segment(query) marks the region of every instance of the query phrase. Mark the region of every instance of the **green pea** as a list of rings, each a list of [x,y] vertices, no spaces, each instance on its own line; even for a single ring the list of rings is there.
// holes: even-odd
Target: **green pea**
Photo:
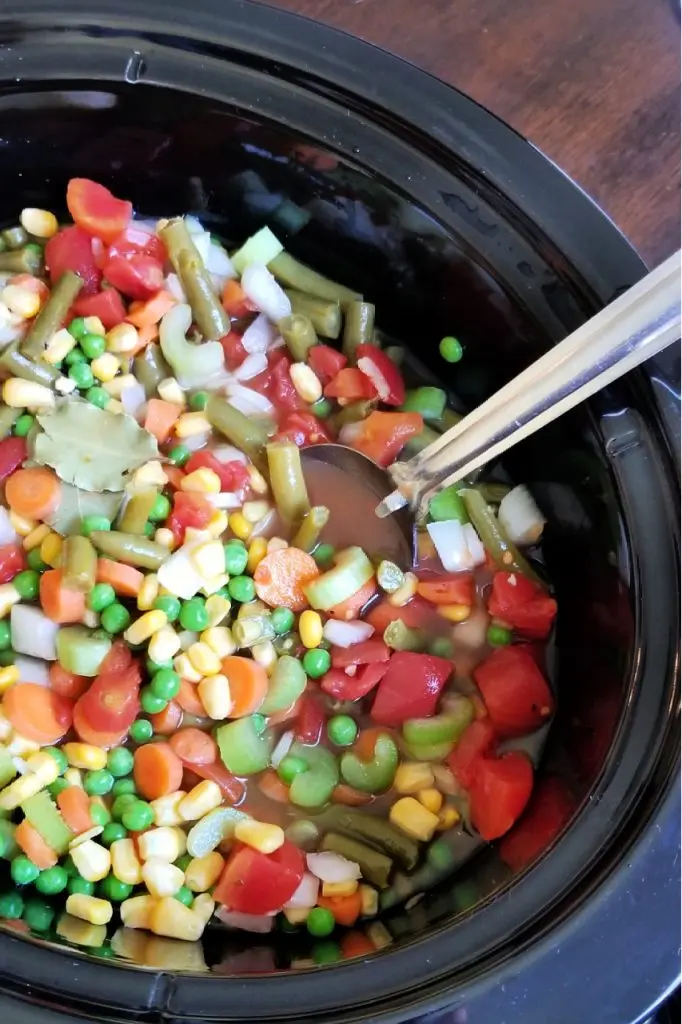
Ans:
[[[108,392],[101,386],[95,385],[87,390],[85,397],[88,402],[94,406],[103,409],[107,406],[111,398]]]
[[[118,879],[112,873],[100,882],[102,897],[112,902],[121,902],[129,897],[133,890],[133,886]]]
[[[174,894],[174,898],[186,906],[190,907],[193,904],[194,894],[187,886],[183,886]]]
[[[190,449],[183,445],[176,445],[168,454],[168,458],[171,463],[182,468],[187,462],[191,455]]]
[[[183,872],[186,871],[193,858],[192,858],[190,854],[185,853],[180,856],[175,862],[176,866],[180,868]]]
[[[41,932],[49,930],[55,915],[54,909],[47,903],[41,900],[34,899],[26,902],[23,911],[23,919],[31,930]]]
[[[154,609],[163,611],[166,615],[169,623],[177,620],[180,614],[181,606],[180,600],[171,595],[162,595],[155,600],[153,605]]]
[[[201,632],[208,627],[210,619],[205,607],[205,602],[200,598],[193,598],[183,602],[179,617],[182,628],[194,632]]]
[[[122,818],[122,822],[129,831],[141,831],[151,826],[154,821],[154,811],[147,801],[136,800],[124,809]]]
[[[59,793],[70,787],[70,783],[62,777],[59,777],[46,787],[51,796],[56,799]]]
[[[77,317],[72,320],[67,329],[72,336],[78,340],[89,333],[83,317]]]
[[[98,515],[90,515],[82,518],[80,530],[81,534],[87,537],[94,531],[111,531],[111,522],[106,517]]]
[[[46,571],[49,567],[47,563],[42,558],[40,552],[40,547],[35,547],[27,555],[27,563],[30,569],[40,573]]]
[[[295,619],[294,613],[290,609],[283,607],[279,607],[272,610],[270,618],[272,626],[277,634],[280,635],[288,633],[293,627]]]
[[[173,699],[179,693],[180,687],[180,677],[175,671],[167,669],[160,669],[152,678],[150,686],[152,691],[156,696],[161,698],[166,701]]]
[[[303,667],[306,673],[309,677],[314,679],[319,678],[325,674],[331,667],[331,655],[325,648],[316,648],[306,651],[302,660]]]
[[[278,777],[287,785],[291,785],[296,776],[308,770],[307,762],[302,758],[291,755],[286,755],[279,764],[277,770]]]
[[[87,602],[90,609],[96,612],[102,612],[116,601],[116,594],[112,586],[106,583],[98,583],[93,587],[88,596]]]
[[[41,871],[35,881],[35,886],[37,890],[45,895],[54,895],[59,893],[65,889],[67,885],[69,876],[62,866],[56,865],[45,870]]]
[[[251,577],[243,575],[239,575],[231,578],[228,584],[228,593],[231,598],[241,603],[247,603],[255,599],[256,595],[255,583]]]
[[[143,531],[143,535],[149,538],[152,538],[156,531],[156,525],[150,521],[148,521],[144,524]]]
[[[314,415],[320,419],[325,419],[330,416],[333,408],[332,404],[327,398],[321,398],[309,407],[309,411]]]
[[[90,896],[94,894],[95,890],[95,883],[87,880],[78,875],[74,875],[69,877],[67,885],[67,890],[69,894],[77,894]],[[101,839],[103,840],[104,833],[102,833]]]
[[[105,769],[87,771],[83,780],[83,787],[88,795],[95,796],[101,796],[109,793],[113,785],[114,780],[112,774]]]
[[[352,745],[357,737],[358,727],[354,719],[347,715],[336,715],[331,718],[327,725],[327,732],[329,739],[334,745],[344,747]]]
[[[156,695],[150,685],[142,688],[140,695],[140,703],[145,713],[152,715],[164,711],[168,704],[168,700]]]
[[[32,415],[25,413],[18,418],[14,425],[14,435],[21,437],[26,437],[34,425],[35,419]]]
[[[62,866],[69,876],[70,877],[80,877],[80,873],[76,867],[70,854],[67,855],[62,864]]]
[[[138,798],[135,794],[125,793],[115,798],[112,804],[111,809],[112,817],[116,820],[120,821],[125,810],[137,802]]]
[[[22,896],[16,892],[10,892],[0,896],[0,917],[8,919],[19,919],[22,915],[24,904]]]
[[[66,755],[60,748],[52,746],[43,748],[43,752],[49,753],[57,763],[60,776],[64,773],[68,767],[68,760]]]
[[[0,652],[0,666],[5,667],[14,664],[15,652],[11,649],[7,649]]]
[[[79,390],[87,390],[93,386],[95,379],[92,370],[87,362],[78,362],[71,366],[68,372],[69,378],[73,380]]]
[[[463,347],[460,341],[455,336],[447,336],[442,339],[439,345],[439,350],[440,354],[444,360],[450,363],[456,363],[460,361],[463,355]]]
[[[33,570],[27,569],[17,574],[13,580],[13,584],[22,599],[29,601],[34,600],[38,595],[40,579],[39,573]]]
[[[130,737],[135,743],[140,744],[147,742],[153,734],[153,728],[150,722],[146,719],[138,719],[132,723],[130,730]]]
[[[454,654],[454,646],[451,640],[447,637],[442,636],[433,638],[428,645],[428,650],[430,654],[447,659],[451,659]]]
[[[511,631],[503,626],[493,624],[488,627],[486,636],[488,643],[492,646],[505,646],[511,643],[512,637]]]
[[[79,342],[82,350],[88,360],[96,359],[104,353],[106,346],[105,338],[101,335],[90,333],[86,333],[80,337]]]
[[[102,828],[111,821],[111,814],[107,807],[102,804],[94,802],[90,806],[90,815],[93,825]]]
[[[150,677],[162,669],[173,669],[173,660],[169,659],[161,663],[152,661],[151,659],[146,659],[146,666],[147,672]]]
[[[205,409],[208,402],[209,394],[205,391],[197,391],[190,396],[189,403],[190,408],[195,411],[202,411]]]
[[[225,558],[225,570],[231,577],[237,577],[244,573],[248,562],[248,553],[244,545],[231,540],[224,546]]]
[[[23,854],[19,854],[12,860],[10,871],[12,879],[17,885],[26,885],[35,881],[39,874],[39,870],[33,862]]]
[[[153,505],[148,518],[154,522],[162,521],[166,519],[170,513],[171,507],[169,499],[163,494],[158,494]]]
[[[86,363],[86,358],[80,347],[74,347],[66,356],[64,360],[65,364],[70,367],[80,363]]]
[[[320,907],[313,907],[306,920],[306,926],[309,933],[316,937],[325,937],[329,935],[334,931],[335,925],[335,919],[333,913],[326,908]]]
[[[127,778],[117,778],[112,787],[111,794],[114,798],[121,795],[128,794],[132,794],[137,795],[137,788],[134,779],[129,777]],[[111,774],[115,774],[113,770]],[[146,723],[150,725],[152,723]]]
[[[315,943],[312,952],[312,957],[315,963],[321,965],[335,963],[342,959],[341,947],[335,942],[331,940],[330,941]]]
[[[313,558],[319,567],[324,568],[331,565],[336,552],[334,547],[330,544],[320,544],[313,553]]]
[[[102,611],[100,621],[102,627],[110,633],[117,633],[121,632],[127,628],[131,620],[130,612],[124,606],[118,602],[114,602]]]
[[[11,644],[11,631],[9,619],[0,620],[0,651],[4,651],[10,648]]]
[[[134,760],[132,752],[124,746],[111,748],[107,755],[107,767],[112,776],[119,778],[128,775],[132,772]]]
[[[127,837],[127,829],[119,822],[110,822],[103,827],[103,831],[100,838],[102,844],[108,847],[114,842]]]

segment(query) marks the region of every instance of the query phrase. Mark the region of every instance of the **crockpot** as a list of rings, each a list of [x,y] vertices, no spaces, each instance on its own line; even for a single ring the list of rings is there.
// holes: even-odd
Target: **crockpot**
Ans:
[[[100,179],[148,216],[190,211],[227,239],[241,239],[267,223],[296,256],[373,298],[382,330],[405,341],[467,408],[475,404],[641,276],[646,267],[611,222],[534,147],[463,95],[389,55],[328,28],[242,0],[73,0],[62,9],[48,0],[5,0],[0,17],[0,223],[10,224],[24,205],[62,209],[66,181],[74,175]],[[560,603],[555,671],[560,707],[546,749],[543,770],[565,776],[577,799],[574,815],[561,834],[530,868],[513,877],[490,848],[416,903],[385,914],[383,948],[363,957],[321,964],[287,934],[270,941],[214,931],[188,956],[116,958],[109,944],[90,949],[55,933],[41,938],[4,923],[0,933],[0,1004],[11,1020],[220,1021],[401,1021],[441,1012],[452,1023],[640,1022],[676,983],[679,970],[679,824],[677,438],[676,356],[668,363],[639,370],[512,452],[505,466],[529,483],[549,520],[543,553]],[[453,369],[437,359],[437,340],[452,332],[464,342],[465,359]]]

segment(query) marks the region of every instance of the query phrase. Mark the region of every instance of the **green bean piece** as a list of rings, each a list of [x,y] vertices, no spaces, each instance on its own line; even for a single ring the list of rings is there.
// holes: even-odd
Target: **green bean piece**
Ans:
[[[149,488],[132,496],[125,507],[118,525],[119,530],[124,533],[135,534],[144,534],[149,518],[159,493],[156,489]]]
[[[28,235],[22,226],[16,226],[2,231],[2,238],[6,245],[11,250],[18,250],[25,246],[28,242]]]
[[[146,346],[143,352],[133,359],[133,373],[143,388],[148,399],[156,396],[158,387],[162,380],[173,376],[172,371],[163,354],[158,344],[151,344]]]
[[[238,619],[233,623],[231,630],[233,637],[239,648],[249,648],[268,640],[272,640],[275,636],[275,630],[268,615],[258,615]]]
[[[335,430],[339,431],[342,426],[352,423],[360,422],[367,418],[377,405],[377,400],[362,400],[351,403],[342,408],[331,417],[331,423]]]
[[[495,482],[482,482],[476,484],[476,488],[482,495],[487,504],[495,504],[499,505],[505,496],[510,492],[511,488],[506,484]]]
[[[426,421],[438,421],[444,413],[447,397],[446,392],[442,389],[430,386],[422,386],[407,392],[401,411],[414,412],[421,414]]]
[[[6,243],[0,233],[0,253],[2,253],[6,251],[7,247]]]
[[[94,547],[89,538],[79,535],[73,535],[64,540],[62,556],[63,576],[63,583],[66,588],[84,593],[88,593],[94,586],[96,581],[97,557]]]
[[[345,308],[345,317],[342,348],[343,352],[349,360],[354,361],[356,351],[359,345],[373,343],[375,308],[373,304],[357,300],[347,304]]]
[[[12,429],[22,413],[22,410],[9,407],[10,406],[0,405],[0,439],[8,436],[12,431]]]
[[[405,574],[395,563],[388,560],[382,560],[377,569],[377,581],[382,590],[388,593],[395,593],[403,584],[405,580]]]
[[[282,252],[268,263],[268,268],[278,281],[283,285],[322,299],[336,301],[342,303],[362,298],[360,294],[338,283],[328,279],[309,267],[301,263],[286,252]]]
[[[154,570],[158,569],[166,560],[169,556],[168,550],[162,546],[142,536],[115,531],[93,531],[90,535],[90,539],[97,550],[105,556],[132,566]]]
[[[426,645],[426,640],[421,630],[409,627],[401,619],[396,619],[386,627],[383,636],[384,641],[392,650],[419,652],[424,650]]]
[[[299,314],[293,314],[282,319],[279,323],[279,330],[295,362],[305,362],[310,349],[318,343],[317,335],[309,317]]]
[[[40,275],[44,269],[44,265],[42,255],[27,245],[24,249],[18,250],[0,252],[0,272],[8,272],[13,274],[28,273],[35,275]]]
[[[0,357],[0,368],[6,370],[9,375],[50,387],[52,387],[60,375],[59,371],[54,367],[46,362],[42,361],[38,363],[29,358],[20,351],[21,342],[18,340],[11,343],[4,351]]]
[[[310,509],[310,505],[301,463],[300,450],[296,444],[288,442],[275,442],[267,445],[266,449],[271,485],[276,507],[283,521],[290,526],[300,523],[303,518]]]
[[[410,870],[416,865],[420,850],[418,843],[401,832],[388,822],[374,815],[352,808],[335,805],[326,809],[314,818],[314,823],[320,828],[338,833],[357,840],[368,843]]]
[[[340,336],[342,323],[341,308],[338,301],[327,300],[294,290],[285,289],[292,306],[292,313],[305,316],[310,320],[317,334],[327,338],[336,339]]]
[[[196,323],[205,339],[218,339],[230,330],[230,321],[214,291],[210,275],[207,270],[182,218],[171,219],[158,233],[166,245],[169,257],[181,280]]]
[[[478,489],[468,488],[460,492],[470,519],[488,553],[500,570],[516,571],[536,581],[538,577],[516,546],[506,535],[495,513]]]
[[[306,819],[299,819],[293,821],[285,830],[285,838],[295,845],[304,850],[312,851],[316,849],[320,834],[319,828],[313,821]]]
[[[329,519],[330,513],[328,508],[324,506],[313,506],[305,515],[291,542],[291,546],[298,548],[308,553],[312,552],[319,542],[320,536]]]
[[[83,280],[78,275],[71,271],[66,271],[60,278],[20,346],[20,351],[29,358],[37,359],[41,355],[50,339],[60,328],[83,285]]]
[[[362,842],[350,837],[333,832],[328,832],[321,843],[321,850],[337,853],[358,864],[365,880],[379,888],[386,888],[393,865],[391,858]]]
[[[268,436],[267,429],[259,422],[246,416],[229,403],[226,399],[214,393],[210,396],[205,410],[205,414],[212,427],[222,434],[233,444],[246,454],[260,470],[267,469],[267,461],[265,457],[265,447],[268,442]]]

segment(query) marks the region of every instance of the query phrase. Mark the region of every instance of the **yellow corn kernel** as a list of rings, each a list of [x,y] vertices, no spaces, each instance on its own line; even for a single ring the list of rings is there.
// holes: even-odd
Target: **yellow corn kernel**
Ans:
[[[23,319],[30,319],[36,316],[40,309],[41,304],[40,295],[31,289],[21,285],[7,285],[2,292],[2,301],[9,308],[10,312]]]
[[[240,620],[259,616],[263,614],[267,614],[269,611],[268,607],[263,602],[258,599],[241,605],[237,613],[237,618]]]
[[[27,408],[31,410],[45,411],[53,409],[55,405],[55,395],[51,388],[44,385],[16,378],[10,378],[3,384],[3,399],[5,404],[13,408]]]
[[[216,675],[220,672],[221,666],[221,660],[207,644],[200,641],[192,644],[188,649],[187,654],[191,664],[195,670],[203,676],[211,676]]]
[[[287,541],[280,537],[276,536],[269,538],[267,546],[267,553],[269,554],[275,551],[285,549],[289,546]]]
[[[19,777],[3,789],[0,795],[0,809],[8,811],[14,810],[25,800],[34,795],[44,788],[37,775],[30,773]],[[11,744],[8,748],[11,752]]]
[[[145,861],[142,867],[142,877],[151,895],[158,899],[175,895],[184,883],[184,873],[180,868],[164,859],[154,856]]]
[[[13,685],[19,680],[20,674],[19,670],[13,664],[0,669],[0,695],[3,694]]]
[[[254,573],[257,567],[266,555],[268,547],[268,543],[266,539],[262,537],[257,537],[250,542],[248,549],[248,553],[247,570],[250,574]]]
[[[37,521],[25,518],[11,511],[10,510],[9,516],[10,522],[16,533],[23,537],[27,536],[39,525]]]
[[[206,924],[211,918],[215,909],[215,901],[208,892],[199,892],[195,898],[191,906],[192,911],[199,915]]]
[[[271,640],[267,640],[254,645],[251,650],[253,659],[269,674],[273,669],[278,659],[277,652]]]
[[[171,625],[164,627],[153,635],[149,643],[148,650],[148,657],[153,661],[159,664],[172,659],[179,651],[181,646],[179,637]]]
[[[239,539],[245,541],[250,538],[252,531],[252,525],[249,523],[241,512],[232,512],[228,518],[228,525],[233,534]]]
[[[20,601],[21,597],[19,593],[12,583],[0,584],[0,618],[4,618],[9,612],[12,606]]]
[[[135,492],[153,487],[164,488],[168,481],[168,479],[159,460],[152,460],[135,471],[127,487],[130,494]]]
[[[235,839],[265,854],[273,853],[283,845],[285,839],[283,830],[280,826],[256,821],[251,819],[243,819],[237,823],[234,832]]]
[[[178,791],[168,794],[151,801],[150,805],[154,812],[154,821],[156,826],[172,826],[181,825],[184,819],[179,811],[179,806],[183,799],[187,795],[185,791],[179,790]]]
[[[228,527],[228,518],[227,514],[224,510],[216,509],[212,515],[205,529],[206,533],[213,539],[221,537]]]
[[[154,538],[155,542],[161,545],[169,551],[173,551],[176,546],[175,538],[171,530],[166,528],[160,528],[155,531]]]
[[[103,826],[92,826],[90,829],[78,834],[69,842],[69,851],[82,844],[99,836],[103,831]]]
[[[218,494],[221,488],[220,479],[217,473],[207,467],[203,467],[189,473],[183,477],[180,486],[183,491],[192,492],[197,492],[207,494]]]
[[[381,921],[376,921],[367,927],[367,935],[373,943],[377,951],[391,944],[393,940],[385,925]]]
[[[150,638],[158,631],[166,626],[168,622],[167,616],[162,610],[153,610],[145,613],[139,618],[125,631],[124,636],[125,640],[132,646],[142,643]]]
[[[101,880],[109,873],[111,866],[111,855],[109,850],[90,839],[70,849],[71,857],[80,875],[87,880],[94,882]]]
[[[66,903],[66,911],[73,916],[95,925],[106,925],[111,919],[113,915],[113,907],[110,901],[92,896],[78,893],[73,893],[68,896]]]
[[[221,595],[216,594],[211,596],[206,600],[205,609],[209,616],[209,630],[219,626],[229,614],[231,609],[231,601]],[[213,645],[208,640],[209,646]]]
[[[403,762],[398,767],[394,780],[394,787],[399,794],[414,794],[433,785],[434,778],[432,769],[430,764],[422,762]]]
[[[59,774],[59,765],[55,773],[56,760],[50,754],[45,751],[39,751],[31,754],[27,759],[26,765],[29,771],[35,774],[43,786],[49,785],[56,780]]]
[[[7,750],[10,755],[24,758],[39,752],[40,746],[36,741],[26,738],[14,730],[7,745]]]
[[[120,364],[114,353],[106,352],[91,361],[91,369],[95,377],[102,382],[108,382],[112,381],[120,371]]]
[[[56,928],[57,935],[63,938],[68,942],[76,945],[90,947],[96,949],[102,946],[106,939],[107,929],[105,925],[94,925],[67,913],[63,913],[59,918]]]
[[[40,555],[42,560],[51,567],[55,568],[60,566],[63,541],[59,534],[51,532],[45,538],[42,542],[40,548]]]
[[[440,616],[453,623],[459,623],[468,619],[471,613],[471,607],[465,604],[451,604],[449,605],[441,605],[437,606],[437,611]]]
[[[256,501],[248,501],[244,503],[241,511],[247,521],[254,526],[262,520],[271,511],[271,507],[267,501],[261,500]]]
[[[28,207],[23,209],[20,215],[20,221],[21,225],[27,233],[38,238],[48,239],[57,233],[59,225],[56,216],[50,211],[40,208],[32,208]]]
[[[451,805],[445,805],[440,811],[438,818],[438,825],[437,827],[439,831],[445,831],[454,827],[460,820],[460,815],[456,808]]]
[[[216,721],[222,721],[230,716],[234,703],[231,696],[228,679],[222,674],[218,673],[202,679],[198,685],[197,692],[207,716]]]
[[[310,912],[310,907],[292,908],[284,907],[283,912],[289,924],[294,925],[304,924]]]
[[[186,404],[186,400],[185,395],[176,378],[172,377],[168,377],[160,381],[157,388],[157,391],[161,399],[170,403],[175,404],[183,408]]]
[[[140,611],[147,611],[152,609],[159,592],[159,588],[158,577],[153,573],[149,573],[144,578],[137,596],[137,606]]]
[[[138,964],[148,966],[145,959],[146,949],[150,936],[139,930],[125,927],[121,927],[111,936],[110,945],[112,951],[115,955]]]
[[[361,913],[363,917],[375,916],[378,912],[379,908],[379,895],[377,890],[363,883],[360,887],[360,892],[362,903]]]
[[[430,787],[419,791],[417,795],[419,802],[428,810],[433,814],[438,815],[443,805],[443,797],[438,789]]]
[[[359,887],[359,883],[356,879],[343,882],[323,882],[322,887],[322,896],[332,898],[347,897],[355,894]]]
[[[323,638],[323,625],[321,617],[318,612],[309,609],[302,612],[299,619],[298,628],[301,641],[306,648],[311,649],[318,647]]]
[[[185,872],[185,885],[194,892],[204,892],[214,885],[220,876],[224,865],[224,859],[216,850],[201,857],[193,858],[188,865]]]
[[[149,927],[156,935],[193,942],[197,941],[203,933],[206,922],[199,914],[172,897],[165,897],[156,901],[150,916]]]
[[[251,489],[255,494],[263,496],[267,494],[269,489],[265,478],[255,466],[249,465],[247,468],[249,479],[249,484]]]
[[[213,428],[203,412],[189,412],[181,415],[176,422],[174,428],[175,435],[179,438],[183,439],[203,434],[209,434]]]
[[[104,749],[95,745],[81,742],[70,742],[63,745],[62,749],[66,756],[70,765],[73,767],[86,770],[100,770],[105,768],[107,763],[107,755]]]
[[[132,324],[123,322],[110,329],[106,334],[106,345],[107,351],[116,354],[128,354],[134,352],[138,344],[139,337],[137,329]]]
[[[201,642],[205,644],[221,659],[235,653],[237,647],[229,627],[223,626],[221,627],[210,627],[202,632],[200,636]]]
[[[178,844],[179,852],[178,856],[181,856],[187,852],[187,835],[183,828],[179,826],[174,826],[173,828]]]
[[[412,838],[422,841],[430,840],[438,825],[438,817],[425,808],[418,800],[413,797],[408,796],[400,798],[391,808],[389,814],[390,822]]]
[[[140,857],[144,861],[155,858],[172,863],[181,855],[182,851],[177,829],[169,826],[161,826],[147,831],[138,837],[137,844]]]
[[[392,607],[401,607],[407,603],[415,595],[417,590],[418,580],[415,574],[411,572],[406,572],[404,581],[401,586],[393,593],[388,595],[387,600]]]
[[[122,922],[126,928],[137,929],[149,929],[151,920],[152,912],[156,906],[156,901],[152,896],[146,894],[135,896],[123,901],[120,905],[120,914]]]
[[[137,383],[135,376],[128,373],[124,373],[108,381],[102,382],[103,389],[113,398],[120,399],[124,393],[126,391]]]
[[[100,318],[95,316],[84,317],[84,323],[87,333],[96,334],[100,336],[105,336],[106,332],[103,324]]]
[[[207,597],[212,596],[228,584],[229,580],[229,576],[224,573],[212,577],[206,580],[202,588],[202,593]]]
[[[210,579],[224,571],[225,557],[223,546],[219,540],[215,539],[198,544],[191,552],[190,560],[198,573],[203,577]]]
[[[182,678],[192,683],[199,683],[203,677],[201,673],[196,671],[186,653],[177,655],[174,659],[174,669]]]
[[[53,335],[41,357],[53,365],[60,363],[65,357],[76,345],[76,339],[66,328],[62,328]]]
[[[51,532],[50,527],[45,524],[41,524],[33,530],[24,538],[22,545],[25,551],[30,551],[40,546],[42,543]]]
[[[322,385],[319,379],[313,370],[305,363],[293,363],[289,369],[289,375],[292,383],[298,395],[306,403],[311,404],[319,400],[322,396]]]
[[[69,768],[64,773],[64,777],[70,786],[77,786],[80,788],[84,788],[82,774],[80,770],[75,768]]]
[[[194,786],[178,805],[178,809],[183,821],[193,821],[199,819],[222,803],[222,794],[217,784],[209,780],[205,780]]]

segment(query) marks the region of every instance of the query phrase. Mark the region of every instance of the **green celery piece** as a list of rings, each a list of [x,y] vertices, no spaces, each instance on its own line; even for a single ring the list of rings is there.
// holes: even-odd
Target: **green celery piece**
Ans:
[[[220,342],[212,340],[196,345],[187,340],[186,335],[192,323],[192,311],[188,304],[177,304],[164,315],[160,327],[160,346],[165,358],[184,388],[202,387],[210,378],[224,369],[224,354]]]
[[[219,727],[215,734],[223,763],[230,772],[240,776],[246,776],[258,773],[269,766],[272,746],[272,738],[270,733],[262,728],[264,721],[261,716],[251,715],[228,723]]]
[[[445,760],[455,747],[455,741],[444,741],[440,743],[417,745],[412,745],[406,744],[407,750],[410,756],[413,760],[422,761],[437,762]]]
[[[284,247],[271,230],[267,227],[263,227],[252,236],[236,251],[232,254],[231,259],[233,265],[238,274],[242,274],[246,267],[253,263],[268,264],[283,251]]]
[[[4,859],[10,861],[21,851],[14,838],[14,834],[17,826],[12,822],[4,818],[0,820],[0,833],[7,841],[7,848],[4,854]]]
[[[474,712],[472,702],[463,696],[453,703],[449,710],[428,718],[418,718],[405,721],[403,725],[403,736],[411,748],[439,744],[456,741],[473,719]]]
[[[100,636],[94,636],[91,630],[82,626],[68,626],[60,629],[57,635],[57,658],[62,668],[75,674],[89,677],[96,676],[104,659],[111,648],[111,640]]]
[[[208,813],[191,828],[187,836],[187,852],[193,857],[199,857],[204,856],[215,849],[224,839],[232,839],[237,822],[250,818],[248,814],[234,807],[219,807]]]
[[[74,835],[73,831],[68,827],[61,814],[46,791],[44,790],[25,800],[20,806],[26,817],[50,848],[60,855],[66,852]]]
[[[334,567],[303,586],[303,591],[313,609],[327,610],[346,600],[363,587],[374,576],[374,567],[365,553],[360,547],[352,546],[340,552],[336,557]]]
[[[389,735],[381,734],[377,739],[374,751],[374,755],[371,761],[363,761],[351,750],[342,755],[340,764],[342,777],[347,784],[363,792],[374,793],[382,792],[390,787],[394,779],[398,764],[398,750],[396,745]]]
[[[17,774],[17,770],[14,764],[12,757],[5,747],[0,747],[0,788],[3,788],[11,782]]]
[[[309,808],[321,807],[328,801],[339,780],[339,770],[336,757],[324,747],[313,747],[295,742],[290,749],[288,756],[301,758],[308,765],[307,770],[295,776],[289,791],[291,802],[300,807]]]
[[[300,661],[295,658],[285,654],[278,659],[269,680],[267,695],[259,710],[263,715],[269,715],[292,706],[305,689],[307,684],[307,676]]]

